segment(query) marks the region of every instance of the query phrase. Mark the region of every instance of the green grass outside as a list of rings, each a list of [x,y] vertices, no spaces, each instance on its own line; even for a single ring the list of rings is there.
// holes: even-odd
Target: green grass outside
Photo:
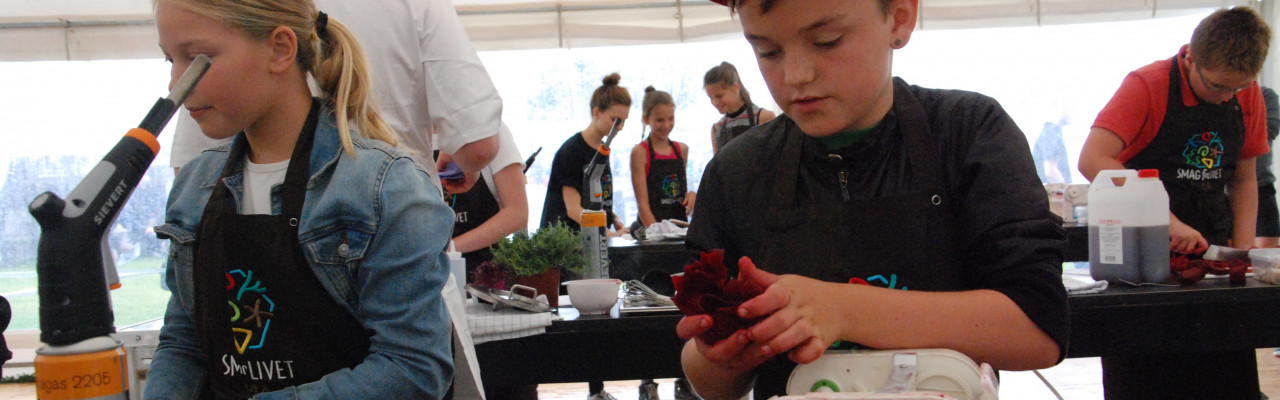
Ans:
[[[121,279],[122,287],[111,292],[116,327],[121,327],[134,324],[162,316],[171,294],[160,287],[160,273],[151,273]],[[38,296],[30,295],[9,299],[14,314],[8,330],[39,329],[39,305]],[[118,268],[122,274],[134,270],[154,270],[163,267],[164,258],[156,257],[136,259]],[[26,288],[36,288],[36,278],[22,278],[0,279],[0,291],[6,292]]]
[[[37,279],[34,275],[30,277],[13,277],[0,279],[0,293],[7,293],[19,290],[28,289],[33,289],[37,287]]]

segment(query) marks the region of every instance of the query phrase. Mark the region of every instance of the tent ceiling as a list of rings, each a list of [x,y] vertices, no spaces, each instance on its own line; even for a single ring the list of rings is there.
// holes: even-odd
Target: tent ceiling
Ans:
[[[454,0],[455,6],[477,49],[488,50],[583,47],[593,46],[684,42],[740,37],[740,28],[725,8],[703,0]],[[0,61],[124,59],[159,57],[150,0],[2,0],[0,4]],[[1250,0],[921,0],[920,29],[952,29],[1057,24],[1141,19],[1180,15],[1207,8],[1256,3]]]

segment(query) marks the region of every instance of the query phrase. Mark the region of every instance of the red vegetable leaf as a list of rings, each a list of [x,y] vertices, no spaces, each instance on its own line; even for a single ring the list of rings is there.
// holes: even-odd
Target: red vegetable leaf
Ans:
[[[1170,269],[1171,273],[1180,273],[1188,268],[1191,261],[1187,256],[1183,255],[1179,255],[1170,259]]]
[[[1193,284],[1203,279],[1206,275],[1206,270],[1198,266],[1193,266],[1179,273],[1179,281],[1183,284]]]
[[[728,278],[724,260],[723,250],[702,253],[698,261],[685,267],[684,276],[673,300],[685,316],[708,315],[712,317],[712,326],[700,338],[713,344],[728,337],[738,330],[748,327],[762,319],[758,318],[747,320],[738,316],[737,309],[742,303],[764,292],[764,288],[752,282]]]

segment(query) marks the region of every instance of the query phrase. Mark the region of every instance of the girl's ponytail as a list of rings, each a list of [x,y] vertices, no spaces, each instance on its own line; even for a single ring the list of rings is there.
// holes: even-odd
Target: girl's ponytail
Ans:
[[[395,134],[380,116],[372,95],[372,84],[362,49],[352,33],[341,23],[317,10],[311,0],[152,0],[154,6],[164,3],[174,4],[238,28],[251,38],[264,40],[277,28],[283,26],[292,30],[297,38],[296,63],[303,72],[310,72],[322,93],[321,97],[336,114],[339,131],[345,151],[354,153],[350,135],[350,120],[354,119],[363,136],[396,145],[398,141]]]
[[[316,34],[311,36],[316,60],[311,65],[310,71],[320,90],[327,105],[335,111],[340,135],[344,148],[349,154],[354,151],[351,143],[349,121],[354,120],[363,136],[396,145],[398,141],[395,134],[381,117],[372,94],[373,88],[363,51],[352,33],[341,23],[322,14],[317,19]]]

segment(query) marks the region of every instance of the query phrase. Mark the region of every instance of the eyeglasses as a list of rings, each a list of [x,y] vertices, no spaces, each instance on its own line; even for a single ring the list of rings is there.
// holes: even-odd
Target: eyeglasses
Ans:
[[[1253,86],[1256,84],[1256,80],[1252,80],[1243,86],[1235,87],[1231,87],[1211,82],[1206,79],[1202,69],[1198,63],[1195,63],[1195,68],[1202,84],[1207,89],[1212,92],[1221,93],[1227,93],[1234,94]]]

